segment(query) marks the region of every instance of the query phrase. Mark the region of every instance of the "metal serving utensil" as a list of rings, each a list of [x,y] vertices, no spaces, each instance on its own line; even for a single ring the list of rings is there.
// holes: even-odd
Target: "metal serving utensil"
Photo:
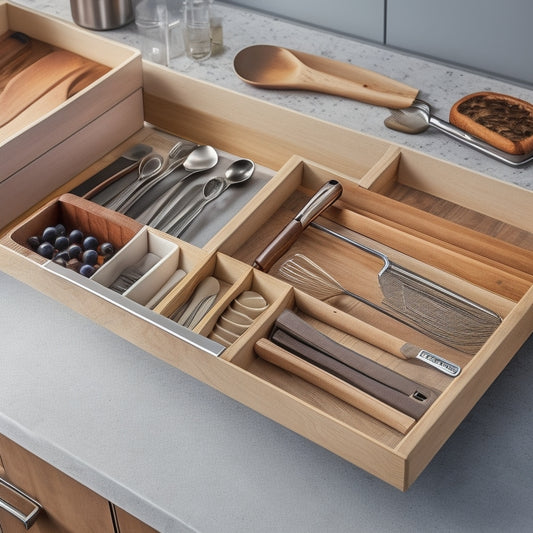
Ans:
[[[417,134],[426,131],[430,126],[435,128],[452,138],[482,153],[498,160],[510,166],[519,166],[533,160],[533,153],[516,155],[505,152],[466,132],[444,120],[432,114],[430,105],[422,100],[416,99],[411,106],[401,109],[390,109],[390,116],[385,119],[384,123],[388,128],[405,133],[412,134]]]

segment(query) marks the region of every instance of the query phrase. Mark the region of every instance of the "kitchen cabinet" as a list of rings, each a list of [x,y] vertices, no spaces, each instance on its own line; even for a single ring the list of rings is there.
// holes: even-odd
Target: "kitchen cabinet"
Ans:
[[[284,0],[270,0],[267,4],[260,0],[237,0],[226,3],[247,7],[319,27],[355,36],[371,41],[382,43],[384,34],[385,0],[335,0],[327,2],[288,2]]]
[[[531,31],[531,21],[533,17],[533,3],[529,0],[509,0],[503,3],[496,0],[476,1],[450,0],[443,2],[436,0],[389,0],[387,5],[386,36],[386,44],[395,47],[460,65],[515,79],[527,83],[533,83],[533,71],[529,52],[533,44],[533,35]]]
[[[32,533],[154,533],[153,529],[127,513],[111,504],[104,498],[31,453],[4,436],[0,434],[0,477],[37,501],[43,507],[31,529]],[[26,530],[22,522],[0,507],[0,533],[18,533]],[[17,506],[25,514],[30,513],[30,506],[24,505],[21,498],[15,497],[0,484],[0,497]]]
[[[119,507],[113,506],[113,510],[117,529],[117,533],[157,533],[157,531]]]
[[[533,3],[529,0],[509,0],[503,3],[497,0],[473,1],[450,0],[446,2],[435,0],[391,0],[378,2],[370,0],[334,0],[326,3],[292,2],[273,0],[266,5],[259,0],[237,0],[229,3],[254,9],[359,38],[375,42],[453,64],[529,84],[533,83],[533,71],[529,54],[533,44],[533,35],[530,30],[530,23],[533,17]]]
[[[30,531],[37,533],[95,533],[113,533],[114,529],[108,501],[103,498],[4,436],[0,434],[0,455],[3,471],[0,476],[39,502],[44,507]],[[5,510],[0,509],[0,523],[5,533],[24,530],[20,522],[9,517]]]

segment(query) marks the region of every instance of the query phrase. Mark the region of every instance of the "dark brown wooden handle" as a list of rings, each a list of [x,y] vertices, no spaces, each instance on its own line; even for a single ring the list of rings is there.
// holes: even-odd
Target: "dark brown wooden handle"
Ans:
[[[293,244],[309,224],[329,207],[341,196],[343,189],[341,184],[335,180],[329,180],[313,195],[307,203],[296,216],[274,239],[259,255],[252,266],[267,273],[275,263]]]
[[[291,220],[274,239],[259,255],[255,260],[253,266],[261,271],[268,272],[275,263],[294,243],[305,229],[298,220]]]

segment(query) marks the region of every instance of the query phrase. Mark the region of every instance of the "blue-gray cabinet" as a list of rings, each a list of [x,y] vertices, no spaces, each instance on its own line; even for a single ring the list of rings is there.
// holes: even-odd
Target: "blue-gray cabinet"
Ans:
[[[533,32],[530,27],[533,20],[533,0],[448,0],[444,2],[440,0],[329,0],[325,2],[309,2],[305,0],[226,0],[227,3],[243,6],[305,23],[442,61],[528,84],[533,84]]]
[[[445,0],[387,0],[386,44],[441,60],[533,84],[533,33],[531,26],[533,19],[533,0]]]

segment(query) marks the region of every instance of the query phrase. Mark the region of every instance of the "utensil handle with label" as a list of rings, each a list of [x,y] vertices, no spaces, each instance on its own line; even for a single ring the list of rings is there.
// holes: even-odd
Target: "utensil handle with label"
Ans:
[[[258,255],[253,264],[254,268],[267,272],[284,253],[288,251],[308,225],[326,209],[334,203],[342,195],[342,186],[337,180],[330,180],[324,184],[295,217],[281,231],[265,249]]]

